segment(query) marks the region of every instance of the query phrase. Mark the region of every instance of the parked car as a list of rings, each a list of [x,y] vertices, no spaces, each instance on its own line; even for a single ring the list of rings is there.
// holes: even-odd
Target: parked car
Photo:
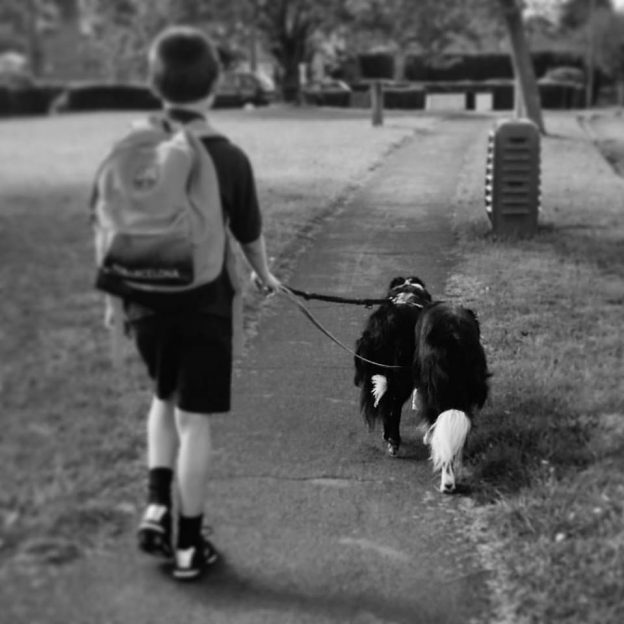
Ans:
[[[351,88],[344,81],[332,79],[317,81],[312,81],[308,83],[301,89],[306,103],[310,104],[334,106],[348,106],[350,100]]]
[[[264,75],[250,72],[227,72],[222,75],[218,86],[214,104],[214,108],[241,107],[250,104],[258,106],[266,105],[275,100],[275,88],[271,81]]]

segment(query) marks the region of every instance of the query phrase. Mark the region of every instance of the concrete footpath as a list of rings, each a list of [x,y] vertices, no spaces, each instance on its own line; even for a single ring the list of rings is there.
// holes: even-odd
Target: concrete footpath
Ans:
[[[224,562],[195,585],[179,585],[170,580],[162,567],[135,552],[133,534],[122,537],[118,552],[93,555],[60,574],[51,586],[33,593],[32,603],[11,615],[11,622],[138,624],[183,623],[352,624],[486,622],[488,613],[487,578],[466,532],[462,498],[440,496],[413,415],[406,407],[403,431],[406,439],[400,459],[385,456],[379,433],[368,434],[359,417],[351,356],[328,340],[285,298],[275,298],[263,318],[244,362],[236,369],[234,412],[215,421],[215,470],[208,486],[207,520],[214,528],[214,540],[224,554]],[[328,219],[314,244],[302,256],[288,283],[306,290],[352,296],[380,296],[393,275],[420,275],[435,295],[441,295],[454,258],[449,219],[461,177],[477,144],[483,147],[493,121],[479,116],[441,120],[432,132],[420,133],[389,156],[345,206]],[[310,302],[309,307],[324,325],[348,345],[353,345],[370,310],[354,306]]]

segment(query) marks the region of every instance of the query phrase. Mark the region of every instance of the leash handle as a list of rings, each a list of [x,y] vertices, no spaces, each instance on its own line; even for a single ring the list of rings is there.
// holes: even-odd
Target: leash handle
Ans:
[[[293,304],[297,306],[300,310],[310,321],[317,328],[325,335],[336,344],[356,358],[360,360],[378,367],[386,369],[392,369],[396,370],[410,368],[404,366],[384,364],[370,360],[361,356],[338,339],[318,321],[304,304],[295,297],[296,291],[283,285],[279,292],[289,299]],[[382,302],[387,300],[383,299]]]

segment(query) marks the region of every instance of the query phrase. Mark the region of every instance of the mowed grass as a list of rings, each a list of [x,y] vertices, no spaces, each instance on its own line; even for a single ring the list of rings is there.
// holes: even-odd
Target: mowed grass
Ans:
[[[538,234],[528,241],[496,240],[483,216],[483,203],[467,200],[457,206],[455,221],[463,260],[449,285],[449,291],[479,311],[492,370],[493,399],[478,421],[467,451],[477,500],[486,504],[474,507],[475,530],[485,565],[493,571],[491,583],[497,622],[533,622],[616,623],[624,620],[624,369],[622,332],[624,295],[624,181],[616,179],[608,164],[596,153],[594,158],[587,158],[588,147],[579,128],[554,115],[546,121],[552,135],[542,140],[543,178],[543,206]],[[466,198],[474,198],[482,182],[472,177],[466,184]]]
[[[87,205],[94,170],[113,140],[123,134],[136,114],[105,113],[4,121],[0,125],[0,274],[2,301],[0,305],[0,367],[3,404],[0,434],[0,464],[5,472],[0,491],[0,561],[63,561],[79,555],[84,547],[96,546],[134,522],[144,489],[144,419],[149,397],[148,381],[129,347],[123,372],[111,372],[106,332],[102,329],[102,299],[92,288],[94,265]],[[254,164],[270,253],[277,271],[283,275],[309,237],[312,226],[339,204],[387,152],[420,127],[426,129],[433,122],[399,117],[374,130],[366,114],[307,110],[269,109],[254,111],[221,111],[214,114],[214,124],[245,149]],[[257,314],[257,307],[248,306],[248,314]]]

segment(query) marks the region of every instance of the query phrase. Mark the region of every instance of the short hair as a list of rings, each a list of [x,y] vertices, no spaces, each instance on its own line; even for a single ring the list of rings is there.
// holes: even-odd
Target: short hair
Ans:
[[[215,46],[203,32],[195,28],[187,26],[174,26],[166,29],[157,36],[150,48],[148,58],[148,71],[150,85],[157,95],[165,101],[181,104],[201,100],[211,95],[220,72],[219,58]]]

